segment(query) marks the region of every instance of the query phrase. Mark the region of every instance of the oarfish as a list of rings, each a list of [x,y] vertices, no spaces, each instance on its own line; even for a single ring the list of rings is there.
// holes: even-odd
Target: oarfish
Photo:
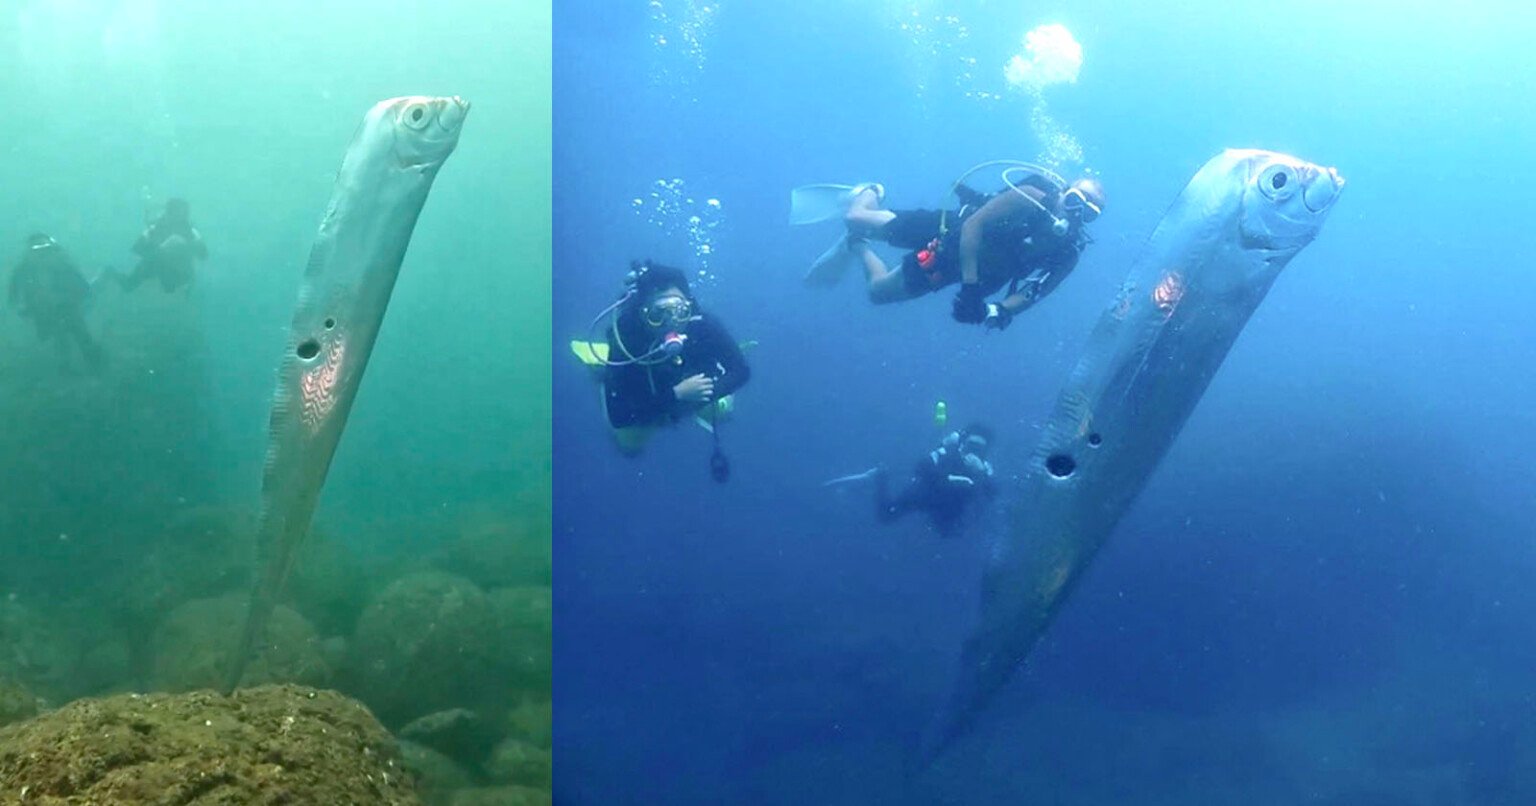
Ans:
[[[262,561],[254,587],[248,618],[226,679],[228,691],[237,687],[250,657],[263,640],[267,622],[309,527],[322,486],[356,395],[417,220],[439,169],[455,148],[470,104],[456,97],[402,97],[379,102],[365,116],[345,154],[304,273],[290,337],[279,368],[277,388],[271,409],[258,538]]]
[[[1253,150],[1227,150],[1200,168],[1157,226],[1115,299],[1099,320],[1044,429],[1044,434],[1029,463],[1008,529],[993,552],[985,570],[977,625],[965,642],[947,706],[926,737],[924,757],[931,760],[962,732],[1023,662],[1176,437],[1249,318],[1286,264],[1315,237],[1344,185],[1338,173],[1282,154]]]

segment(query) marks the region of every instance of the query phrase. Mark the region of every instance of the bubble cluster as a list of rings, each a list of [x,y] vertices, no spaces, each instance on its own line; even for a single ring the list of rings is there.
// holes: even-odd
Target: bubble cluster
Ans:
[[[693,266],[697,271],[699,280],[708,281],[716,278],[710,271],[710,262],[716,251],[716,240],[726,220],[720,200],[716,198],[696,199],[687,189],[683,178],[656,179],[646,196],[632,199],[631,208],[649,224],[659,229],[667,240],[685,239],[693,256]]]
[[[1045,24],[1029,31],[1022,40],[1023,50],[1013,56],[1004,68],[1005,78],[1012,87],[1037,91],[1053,84],[1075,83],[1083,61],[1083,49],[1067,28],[1059,24]]]
[[[702,70],[707,57],[706,41],[720,8],[719,2],[702,2],[698,0],[671,0],[667,3],[657,0],[649,0],[650,27],[649,35],[655,54],[651,74],[652,83],[660,86],[687,87]]]
[[[1058,24],[1045,24],[1030,30],[1022,39],[1023,49],[1009,60],[1003,71],[1009,86],[1027,99],[1030,104],[1030,127],[1043,149],[1036,160],[1053,169],[1082,163],[1084,155],[1082,146],[1063,124],[1056,120],[1050,113],[1044,90],[1054,85],[1075,83],[1083,62],[1083,49],[1067,28]]]

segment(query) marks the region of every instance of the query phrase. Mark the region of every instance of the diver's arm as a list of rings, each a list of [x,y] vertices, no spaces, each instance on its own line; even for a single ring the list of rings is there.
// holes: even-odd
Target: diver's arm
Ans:
[[[146,257],[155,251],[156,247],[152,240],[153,228],[146,228],[141,234],[130,250],[135,254]]]
[[[205,242],[197,229],[189,227],[193,249],[193,254],[200,259],[206,259],[208,256],[208,250]]]
[[[962,284],[973,285],[979,283],[979,267],[978,260],[983,234],[989,223],[1035,208],[1034,204],[1012,191],[997,194],[964,222],[961,228],[959,244],[959,261]],[[1043,194],[1031,187],[1023,187],[1020,192],[1029,194],[1038,201],[1043,199]]]
[[[718,320],[712,317],[708,317],[699,323],[703,328],[703,346],[710,350],[717,369],[710,373],[714,380],[714,399],[719,399],[734,393],[747,383],[751,375],[751,371],[739,346]]]

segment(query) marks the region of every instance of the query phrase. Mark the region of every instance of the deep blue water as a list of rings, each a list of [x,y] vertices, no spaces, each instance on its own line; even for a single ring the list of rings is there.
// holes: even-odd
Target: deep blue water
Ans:
[[[554,315],[556,798],[568,803],[1063,803],[1525,803],[1536,799],[1536,742],[1528,623],[1536,619],[1533,472],[1532,206],[1533,22],[1517,4],[1268,4],[990,3],[713,3],[660,2],[672,27],[659,26],[644,3],[560,2],[555,13]],[[909,779],[902,758],[943,697],[976,591],[990,530],[945,542],[913,522],[876,527],[863,491],[828,493],[819,482],[881,462],[904,469],[937,438],[932,405],[945,399],[953,422],[984,418],[1000,430],[999,472],[1016,473],[1088,332],[1168,204],[1200,165],[1224,147],[1265,147],[1338,168],[1350,183],[1317,240],[1293,261],[1249,324],[1185,430],[1028,665],[970,735],[934,767]],[[1004,90],[1003,67],[1027,30],[1052,21],[1070,28],[1085,53],[1077,83],[1045,88],[1050,114],[1076,138],[1111,199],[1079,268],[1052,297],[1001,334],[985,335],[948,319],[949,293],[876,310],[851,280],[829,293],[803,289],[798,277],[836,227],[786,227],[789,188],[810,182],[882,181],[893,206],[939,206],[954,176],[982,159],[1042,157],[1025,96],[985,101],[965,89]],[[697,294],[745,340],[755,373],[722,437],[736,472],[727,486],[708,480],[708,435],[690,427],[662,435],[640,459],[622,459],[608,444],[593,382],[564,348],[618,292],[628,260],[647,256],[709,272]],[[722,206],[706,266],[687,239],[647,221],[654,182],[675,179]],[[710,14],[702,67],[679,53],[678,19]],[[961,56],[977,60],[970,80],[956,74]]]

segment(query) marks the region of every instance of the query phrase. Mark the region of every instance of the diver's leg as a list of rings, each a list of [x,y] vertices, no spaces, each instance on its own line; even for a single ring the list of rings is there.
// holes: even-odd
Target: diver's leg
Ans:
[[[865,271],[868,296],[871,302],[878,305],[906,301],[918,296],[910,287],[904,273],[906,268],[890,269],[866,242],[860,242],[851,247],[858,255]]]
[[[82,357],[89,368],[95,369],[101,367],[103,355],[100,347],[91,336],[85,322],[81,311],[76,311],[65,323],[66,335],[77,344]]]
[[[862,236],[870,234],[896,217],[894,212],[880,208],[880,195],[871,187],[866,187],[852,200],[843,220],[850,233]]]

